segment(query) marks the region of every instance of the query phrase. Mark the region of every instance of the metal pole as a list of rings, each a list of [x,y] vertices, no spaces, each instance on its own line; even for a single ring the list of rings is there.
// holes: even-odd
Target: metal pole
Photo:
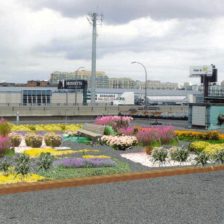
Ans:
[[[92,32],[92,66],[91,83],[91,104],[94,105],[95,103],[95,94],[96,78],[96,27],[97,13],[93,13],[92,16],[93,29]]]
[[[144,93],[145,97],[144,95],[145,104],[144,102],[145,106],[145,110],[147,107],[147,72],[146,68],[142,63],[134,61],[134,62],[131,63],[134,64],[135,63],[140,65],[144,68],[145,74],[145,95]]]

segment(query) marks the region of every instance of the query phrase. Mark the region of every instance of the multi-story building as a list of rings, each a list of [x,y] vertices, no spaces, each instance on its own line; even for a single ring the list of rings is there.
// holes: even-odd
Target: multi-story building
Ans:
[[[89,88],[90,87],[91,79],[91,71],[81,70],[73,72],[55,72],[51,74],[50,81],[51,85],[57,84],[59,80],[68,79],[72,79],[76,80],[78,79],[87,80],[88,84]],[[105,72],[99,71],[97,71],[96,74],[96,88],[109,88],[109,79]]]
[[[109,81],[109,88],[118,89],[134,89],[136,85],[134,80],[133,80],[129,78],[110,78]]]
[[[27,82],[26,86],[29,87],[45,87],[49,86],[49,82],[44,80],[39,80],[41,81],[37,80],[31,80],[27,81]]]
[[[178,83],[165,82],[161,82],[156,80],[148,80],[147,83],[147,89],[168,89],[172,90],[173,88],[173,90],[178,89]],[[136,87],[140,89],[144,89],[145,87],[145,82],[137,81],[138,83]]]

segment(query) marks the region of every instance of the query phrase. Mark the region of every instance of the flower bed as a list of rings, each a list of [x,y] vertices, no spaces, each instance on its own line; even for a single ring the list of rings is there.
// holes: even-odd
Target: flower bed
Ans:
[[[178,139],[189,140],[219,140],[224,139],[224,135],[220,133],[217,131],[206,131],[202,132],[198,131],[184,130],[175,130],[175,134],[180,138]]]
[[[133,120],[133,118],[128,116],[104,116],[96,118],[95,123],[99,125],[107,125],[112,126],[115,131],[116,131],[120,128],[127,128],[132,120]]]
[[[0,172],[0,185],[3,184],[22,183],[20,182],[34,182],[41,181],[45,179],[45,177],[35,174],[31,174],[24,176],[20,175],[16,175],[15,173],[8,174],[6,175],[2,172]]]
[[[134,136],[102,136],[101,139],[102,142],[114,148],[115,149],[121,150],[125,150],[125,149],[135,145],[138,143],[137,138]]]
[[[48,132],[67,131],[71,131],[75,132],[80,129],[82,125],[78,124],[44,124],[22,125],[11,124],[12,130],[13,131],[23,131],[27,132],[36,131],[36,132],[43,131]]]
[[[108,167],[115,166],[116,164],[113,160],[106,158],[89,158],[87,159],[83,158],[65,158],[55,161],[53,165],[55,166],[70,167],[78,168],[89,167]]]

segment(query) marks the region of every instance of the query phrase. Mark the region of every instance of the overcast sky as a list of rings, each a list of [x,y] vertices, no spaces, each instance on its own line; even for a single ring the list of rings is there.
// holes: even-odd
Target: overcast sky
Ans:
[[[29,80],[47,80],[53,71],[75,71],[79,66],[84,66],[87,70],[91,70],[91,35],[92,29],[87,19],[88,12],[96,12],[103,15],[103,23],[97,26],[97,70],[105,71],[110,77],[129,77],[140,80],[144,80],[144,69],[139,65],[130,63],[137,60],[146,66],[149,79],[182,83],[187,82],[200,83],[198,78],[189,78],[189,65],[200,65],[215,64],[218,69],[219,82],[224,79],[224,0],[190,0],[186,1],[180,0],[108,0],[6,0],[0,2],[0,81],[17,82],[25,82]]]

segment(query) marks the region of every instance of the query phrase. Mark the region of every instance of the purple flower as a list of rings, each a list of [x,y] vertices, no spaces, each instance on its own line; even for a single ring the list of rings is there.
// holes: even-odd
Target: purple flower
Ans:
[[[89,166],[98,167],[106,167],[115,166],[116,164],[112,159],[106,158],[108,159],[96,158],[92,158],[90,159],[86,159],[86,161]]]
[[[109,159],[102,159],[96,158],[92,159],[76,158],[66,158],[62,159],[54,161],[53,165],[57,167],[57,166],[70,167],[78,168],[87,167],[100,167],[115,166],[116,164],[113,160]]]

